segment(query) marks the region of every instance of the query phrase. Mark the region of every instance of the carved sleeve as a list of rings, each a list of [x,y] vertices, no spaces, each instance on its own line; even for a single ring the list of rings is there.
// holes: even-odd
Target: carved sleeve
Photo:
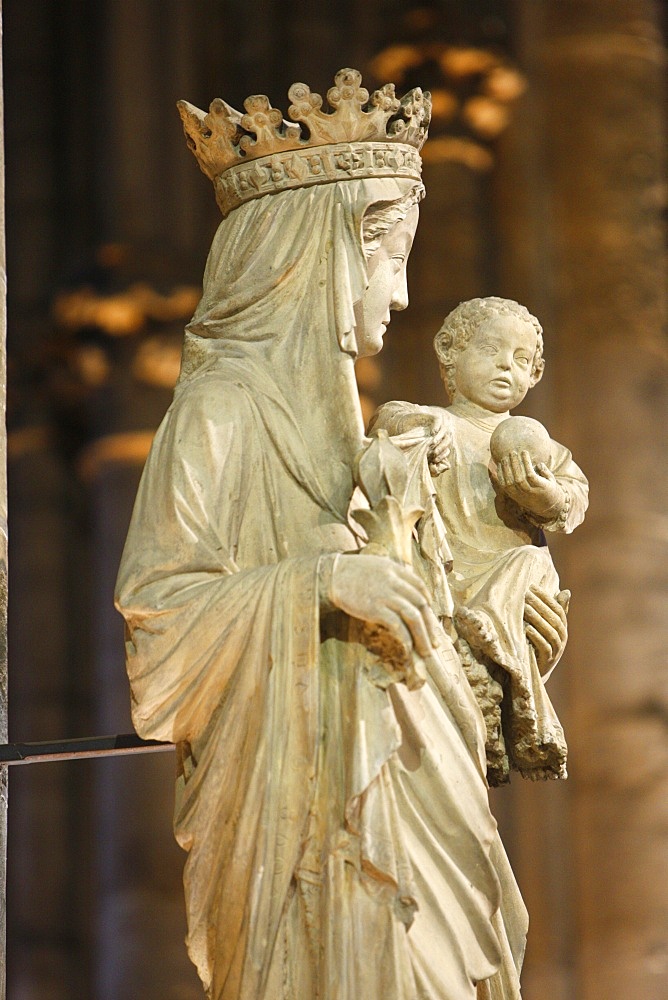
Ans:
[[[116,602],[126,621],[126,660],[132,695],[133,722],[141,736],[172,740],[192,739],[205,729],[231,684],[238,686],[239,665],[260,689],[277,659],[277,650],[315,642],[318,627],[317,557],[281,559],[276,554],[274,524],[250,522],[248,514],[251,495],[261,493],[263,469],[262,451],[240,402],[213,408],[193,393],[186,406],[175,406],[158,433],[142,480],[119,573]]]
[[[571,533],[584,519],[588,504],[588,482],[582,471],[573,460],[570,451],[553,440],[550,468],[562,488],[564,495],[563,502],[548,521],[536,522],[545,531]]]

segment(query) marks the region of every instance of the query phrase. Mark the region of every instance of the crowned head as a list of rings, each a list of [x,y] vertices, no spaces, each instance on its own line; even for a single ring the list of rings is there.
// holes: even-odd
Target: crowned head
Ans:
[[[288,122],[263,94],[246,98],[242,114],[217,97],[207,113],[182,100],[178,104],[188,142],[203,172],[213,181],[218,204],[224,217],[241,204],[271,193],[345,180],[389,177],[421,180],[420,150],[426,138],[431,112],[431,95],[416,88],[399,100],[391,83],[371,94],[361,86],[361,74],[355,69],[343,69],[335,76],[335,86],[326,93],[331,112],[322,111],[323,99],[303,83],[294,83],[289,90]]]

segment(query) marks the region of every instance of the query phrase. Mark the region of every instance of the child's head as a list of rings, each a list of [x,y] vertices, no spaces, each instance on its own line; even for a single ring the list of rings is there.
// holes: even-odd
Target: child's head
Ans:
[[[434,338],[434,345],[445,387],[451,402],[454,398],[462,378],[457,378],[458,356],[466,350],[473,339],[476,353],[491,353],[493,347],[477,343],[479,339],[489,337],[502,343],[512,336],[511,329],[515,332],[518,348],[516,352],[518,362],[527,367],[527,384],[524,392],[537,383],[542,376],[544,367],[542,328],[539,322],[525,307],[514,301],[497,297],[475,298],[461,303],[445,318],[443,325]],[[527,345],[529,349],[529,357],[524,357]],[[474,368],[470,376],[474,378],[477,374]],[[498,409],[497,405],[489,405],[490,409]],[[476,364],[472,358],[466,363]],[[519,400],[514,400],[511,405],[517,405]],[[523,350],[518,350],[521,342]]]

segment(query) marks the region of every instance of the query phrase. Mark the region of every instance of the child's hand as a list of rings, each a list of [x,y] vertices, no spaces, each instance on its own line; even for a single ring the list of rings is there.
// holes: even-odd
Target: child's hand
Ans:
[[[422,407],[414,412],[401,416],[400,433],[420,427],[424,429],[426,435],[432,438],[430,449],[428,453],[428,461],[431,475],[438,475],[450,467],[448,461],[452,440],[452,433],[450,423],[446,415],[437,408]]]
[[[450,468],[449,457],[452,441],[452,433],[449,421],[441,413],[433,413],[431,428],[432,442],[428,457],[429,468],[432,475],[438,475]]]
[[[530,454],[526,451],[509,453],[496,467],[496,473],[493,478],[501,492],[510,498],[523,510],[547,522],[559,516],[565,502],[564,491],[547,465],[543,464],[534,467]]]
[[[418,429],[423,432],[423,436],[431,438],[428,456],[429,469],[432,475],[438,475],[449,468],[448,458],[452,440],[451,426],[447,413],[440,408],[393,402],[382,405],[371,420],[368,433],[372,436],[381,428],[386,430],[390,436],[403,434]]]

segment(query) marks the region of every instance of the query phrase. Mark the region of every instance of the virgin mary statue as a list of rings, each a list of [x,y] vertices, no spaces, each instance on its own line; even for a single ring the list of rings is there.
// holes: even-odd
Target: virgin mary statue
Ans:
[[[422,195],[419,151],[426,134],[430,96],[414,90],[399,103],[390,84],[369,98],[355,70],[341,70],[328,97],[333,113],[321,112],[322,100],[300,83],[290,89],[292,125],[261,96],[247,99],[243,116],[218,99],[206,114],[182,102],[185,131],[203,169],[213,180],[224,217],[209,253],[202,299],[186,332],[180,380],[143,474],[119,575],[116,602],[127,622],[126,645],[134,722],[140,735],[178,744],[175,837],[188,854],[185,877],[189,951],[210,1000],[460,1000],[516,997],[527,919],[487,804],[482,717],[453,648],[429,606],[429,593],[414,571],[385,557],[356,554],[363,543],[350,517],[355,457],[365,441],[354,371],[355,358],[380,350],[390,310],[407,305],[405,269]],[[383,628],[427,662],[426,684],[378,683],[358,626],[360,618]]]

